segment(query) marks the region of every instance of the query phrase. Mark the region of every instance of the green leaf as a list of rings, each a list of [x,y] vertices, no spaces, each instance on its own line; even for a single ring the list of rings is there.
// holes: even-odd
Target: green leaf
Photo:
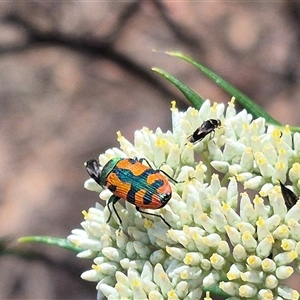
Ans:
[[[278,126],[282,125],[272,117],[264,110],[247,96],[235,88],[230,84],[222,78],[198,62],[197,62],[190,57],[180,52],[166,52],[168,55],[182,59],[188,62],[194,66],[199,70],[207,77],[213,81],[224,90],[230,94],[230,95],[235,97],[237,102],[241,104],[248,112],[252,114],[255,118],[262,117],[266,119],[267,123]]]
[[[183,94],[192,104],[195,108],[199,109],[204,102],[204,99],[197,94],[196,92],[185,85],[180,81],[168,73],[158,68],[154,67],[153,66],[152,70],[163,76],[166,79],[178,88]]]
[[[55,246],[76,252],[77,253],[81,252],[82,250],[81,248],[77,247],[67,239],[53,237],[45,236],[25,236],[27,237],[22,237],[18,239],[18,242],[23,243],[43,243],[48,245]]]
[[[300,127],[295,127],[291,126],[290,128],[291,132],[295,133],[296,132],[300,132]]]
[[[227,298],[231,296],[229,295],[222,290],[219,286],[219,283],[217,283],[213,285],[208,287],[202,287],[202,290],[205,292],[210,292],[210,294],[221,296]]]

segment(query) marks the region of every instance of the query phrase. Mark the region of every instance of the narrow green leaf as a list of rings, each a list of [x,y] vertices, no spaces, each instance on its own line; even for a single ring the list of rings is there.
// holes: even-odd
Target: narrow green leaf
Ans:
[[[203,103],[204,101],[204,99],[200,97],[197,93],[185,85],[180,81],[168,73],[158,68],[154,67],[151,69],[156,72],[162,76],[178,88],[183,94],[192,104],[196,109],[199,109]]]
[[[18,242],[23,243],[43,243],[48,245],[55,246],[66,249],[66,250],[70,250],[78,253],[78,252],[82,251],[82,249],[78,247],[77,247],[68,240],[66,239],[53,237],[45,236],[25,236],[27,237],[22,237],[18,239]]]
[[[206,76],[213,81],[224,90],[230,94],[230,95],[235,97],[237,102],[241,104],[248,112],[252,114],[255,118],[262,117],[266,119],[267,123],[279,126],[282,125],[272,117],[264,110],[247,96],[235,88],[230,84],[222,78],[201,64],[190,57],[180,52],[166,52],[168,55],[182,59],[188,62],[194,66],[199,70]]]
[[[291,126],[290,128],[291,132],[295,133],[296,132],[300,132],[300,127],[295,127]]]

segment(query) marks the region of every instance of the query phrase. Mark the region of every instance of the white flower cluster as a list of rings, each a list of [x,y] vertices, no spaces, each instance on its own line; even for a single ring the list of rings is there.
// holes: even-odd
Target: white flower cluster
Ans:
[[[300,184],[300,133],[291,134],[287,125],[282,131],[272,126],[267,126],[263,118],[255,119],[244,110],[236,114],[233,99],[225,109],[225,104],[212,104],[207,100],[199,110],[191,108],[181,113],[172,102],[173,130],[165,133],[158,128],[154,133],[146,128],[135,132],[133,145],[118,132],[121,149],[113,148],[100,155],[99,161],[102,166],[115,157],[132,157],[145,158],[152,163],[154,168],[160,168],[178,181],[177,185],[170,182],[172,189],[172,198],[164,208],[150,212],[161,214],[173,228],[169,229],[158,217],[141,215],[132,204],[125,202],[125,207],[117,202],[116,207],[122,221],[121,230],[115,214],[107,224],[108,209],[99,204],[83,213],[85,220],[81,223],[82,229],[74,229],[68,239],[84,250],[77,255],[82,258],[94,258],[92,269],[81,274],[83,279],[97,282],[98,298],[117,299],[200,299],[205,291],[210,290],[210,294],[223,292],[225,299],[299,299],[299,292],[286,284],[285,280],[300,269],[300,200],[288,211],[278,185],[278,179],[284,184],[289,180],[295,193],[299,194]],[[198,143],[192,144],[187,141],[187,137],[208,118],[221,120],[222,125]],[[100,192],[100,199],[107,200],[112,194],[89,178],[84,185],[88,190]],[[256,190],[256,196],[250,196],[244,189]]]

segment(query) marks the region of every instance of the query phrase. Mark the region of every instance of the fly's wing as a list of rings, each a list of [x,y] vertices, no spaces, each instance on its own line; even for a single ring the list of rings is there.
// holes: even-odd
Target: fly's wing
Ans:
[[[214,126],[210,120],[209,120],[207,121],[206,121],[191,134],[188,138],[189,142],[193,143],[201,141],[204,137],[212,131],[213,131],[214,127]]]
[[[286,187],[279,181],[283,198],[284,198],[285,203],[288,209],[292,208],[296,203],[298,201],[298,197],[289,189]]]
[[[202,140],[202,139],[208,134],[200,129],[202,128],[198,128],[189,138],[189,142],[194,143]]]
[[[99,163],[94,159],[90,159],[84,164],[88,173],[90,177],[96,181],[99,185],[101,185],[100,183],[101,171],[101,167]]]

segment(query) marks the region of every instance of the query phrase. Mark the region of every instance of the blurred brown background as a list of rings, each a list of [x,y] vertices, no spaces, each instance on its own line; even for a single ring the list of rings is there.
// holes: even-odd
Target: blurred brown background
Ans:
[[[162,1],[150,0],[121,2],[109,1],[60,1],[13,1],[0,3],[0,134],[1,198],[0,220],[1,236],[9,239],[10,245],[15,246],[15,239],[24,235],[47,235],[65,237],[82,221],[81,211],[92,206],[98,199],[96,194],[84,190],[83,183],[88,177],[82,165],[89,158],[96,157],[107,148],[117,146],[116,131],[120,130],[132,141],[134,130],[146,126],[153,130],[158,126],[165,130],[170,128],[170,101],[176,99],[180,108],[185,108],[189,103],[168,83],[149,69],[154,66],[164,69],[183,81],[205,98],[220,102],[229,100],[230,96],[222,93],[218,87],[208,81],[192,66],[180,60],[166,56],[162,52],[166,50],[179,50],[190,55],[212,69],[263,106],[266,110],[281,122],[300,126],[299,114],[300,106],[299,100],[300,2],[285,1],[269,2],[250,2],[234,1],[226,2]],[[96,299],[95,283],[85,282],[78,276],[91,266],[91,261],[78,261],[73,253],[52,247],[28,245],[27,249],[34,249],[44,256],[29,260],[10,255],[0,256],[0,299]]]

